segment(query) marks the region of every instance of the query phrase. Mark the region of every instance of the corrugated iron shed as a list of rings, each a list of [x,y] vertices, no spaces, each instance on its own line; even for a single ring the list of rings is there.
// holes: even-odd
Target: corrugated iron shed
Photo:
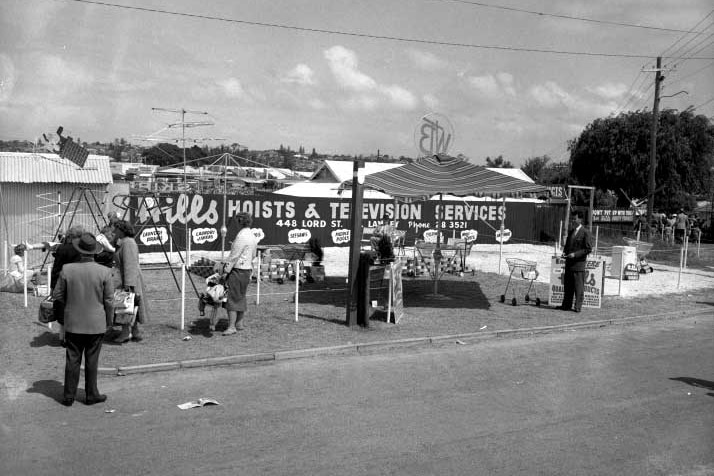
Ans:
[[[85,167],[81,168],[71,161],[61,158],[56,154],[42,153],[0,152],[0,183],[62,183],[85,184],[108,184],[113,182],[108,156],[96,155],[89,155]]]

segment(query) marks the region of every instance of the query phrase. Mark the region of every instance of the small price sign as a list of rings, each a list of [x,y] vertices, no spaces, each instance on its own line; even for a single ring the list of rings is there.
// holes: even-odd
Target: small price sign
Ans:
[[[507,229],[503,229],[505,230],[497,230],[495,235],[496,237],[496,241],[502,243],[508,242],[512,235],[512,234],[511,230]]]

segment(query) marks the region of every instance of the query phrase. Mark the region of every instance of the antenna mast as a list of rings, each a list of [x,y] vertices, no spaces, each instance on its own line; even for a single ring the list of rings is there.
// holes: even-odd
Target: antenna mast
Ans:
[[[181,122],[167,124],[169,128],[181,126],[181,136],[183,159],[183,182],[185,191],[188,191],[187,180],[186,146],[185,129],[188,127],[195,127],[215,125],[213,124],[215,123],[203,121],[186,122],[185,119],[186,114],[208,115],[210,113],[203,111],[197,111],[187,110],[183,108],[179,109],[160,108],[152,107],[152,111],[159,111],[177,113],[181,113]]]

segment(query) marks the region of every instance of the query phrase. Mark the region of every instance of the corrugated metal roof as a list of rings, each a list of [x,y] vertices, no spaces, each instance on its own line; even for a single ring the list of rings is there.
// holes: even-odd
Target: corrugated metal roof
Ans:
[[[64,183],[87,184],[107,184],[113,182],[109,162],[111,157],[100,155],[89,155],[85,167],[81,168],[69,160],[60,158],[57,154],[42,153],[0,152],[0,182],[19,183]]]

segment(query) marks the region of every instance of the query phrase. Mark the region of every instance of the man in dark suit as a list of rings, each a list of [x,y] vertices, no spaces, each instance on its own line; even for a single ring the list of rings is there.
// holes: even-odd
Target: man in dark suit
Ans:
[[[85,382],[86,404],[91,405],[105,401],[107,397],[98,392],[97,383],[98,362],[104,335],[113,318],[113,287],[111,270],[95,262],[94,255],[102,251],[102,247],[91,233],[84,233],[71,243],[81,256],[81,260],[76,263],[68,263],[64,265],[52,294],[55,300],[64,303],[64,317],[66,352],[66,359],[64,389],[62,404],[70,407],[74,402],[79,381],[81,360],[83,355],[85,360]]]
[[[574,211],[572,215],[572,226],[567,238],[563,253],[565,259],[564,284],[564,296],[561,310],[573,310],[580,313],[582,307],[584,294],[584,285],[586,277],[586,272],[585,267],[588,254],[592,251],[591,236],[589,231],[583,224],[583,215],[581,211]],[[575,304],[573,309],[573,297],[575,297]]]

